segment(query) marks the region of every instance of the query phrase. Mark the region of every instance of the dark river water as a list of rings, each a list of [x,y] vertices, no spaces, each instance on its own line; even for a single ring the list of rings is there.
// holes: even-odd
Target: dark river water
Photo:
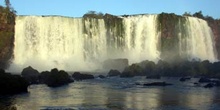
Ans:
[[[155,80],[145,79],[145,77],[124,78],[113,77],[109,78],[103,79],[86,80],[72,83],[68,85],[56,88],[50,88],[45,85],[31,85],[29,88],[29,93],[21,94],[13,96],[7,97],[1,97],[0,102],[0,110],[6,110],[10,109],[15,110],[60,110],[105,110],[216,110],[220,109],[220,88],[214,88],[208,89],[198,86],[194,86],[194,82],[198,81],[198,79],[192,79],[186,82],[181,82],[176,78],[163,78],[159,80]],[[152,82],[154,81],[167,81],[165,82],[174,84],[175,85],[163,87],[145,87],[141,85],[134,85],[138,82],[141,83]]]

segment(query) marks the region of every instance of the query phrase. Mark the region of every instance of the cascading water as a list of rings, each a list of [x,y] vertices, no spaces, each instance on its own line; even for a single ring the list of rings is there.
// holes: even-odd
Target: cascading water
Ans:
[[[199,60],[203,61],[204,60],[208,60],[212,62],[217,61],[216,50],[214,44],[213,35],[211,30],[206,21],[204,21],[204,20],[192,17],[185,17],[186,21],[184,22],[179,22],[179,24],[177,25],[185,24],[178,30],[179,32],[178,36],[179,42],[178,41],[179,47],[179,53],[183,56],[189,60]]]
[[[128,58],[130,62],[134,63],[136,62],[140,62],[144,60],[147,60],[156,61],[160,59],[160,53],[158,47],[160,45],[158,45],[160,38],[160,32],[158,32],[157,25],[157,16],[153,15],[138,15],[140,16],[136,16],[128,17],[124,19],[125,33],[126,46],[128,50],[129,51],[125,53],[129,53],[127,57]]]
[[[71,71],[82,70],[91,70],[100,69],[104,60],[118,58],[127,58],[130,63],[136,63],[145,60],[158,61],[161,57],[160,45],[161,33],[158,28],[160,24],[158,21],[158,15],[135,15],[137,16],[122,17],[118,17],[121,21],[119,26],[116,22],[107,24],[106,19],[86,18],[73,18],[54,16],[17,16],[16,20],[15,35],[14,61],[11,67],[11,71],[18,71],[30,65],[39,70],[48,70],[54,67]],[[214,49],[214,45],[212,37],[212,32],[205,21],[198,19],[189,17],[186,21],[184,29],[185,34],[178,34],[180,49],[181,53],[185,54],[189,58],[198,58],[205,60],[215,61],[216,59]]]
[[[51,17],[21,16],[16,17],[16,25],[15,30],[16,28],[15,38],[14,61],[15,66],[21,66],[21,68],[25,67],[29,65],[37,68],[41,70],[57,67],[62,68],[80,68],[81,65],[84,65],[82,61],[84,60],[83,43],[83,37],[78,36],[82,34],[82,19],[76,19],[60,17]],[[74,62],[78,65],[71,66],[72,62]]]
[[[216,61],[217,59],[215,53],[214,43],[213,39],[213,35],[211,30],[206,21],[204,21],[204,20],[191,17],[188,17],[187,20],[187,30],[186,28],[187,34],[187,54],[190,55],[189,59],[198,58],[201,60],[208,60],[212,62]]]

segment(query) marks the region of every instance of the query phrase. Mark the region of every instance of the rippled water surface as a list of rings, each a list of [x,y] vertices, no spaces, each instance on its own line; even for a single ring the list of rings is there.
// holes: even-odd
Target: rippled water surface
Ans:
[[[110,109],[119,110],[123,109],[138,110],[148,109],[157,110],[200,110],[220,109],[220,88],[215,88],[207,89],[202,87],[196,86],[195,87],[193,83],[199,79],[193,79],[187,82],[179,82],[178,78],[163,78],[159,80],[155,80],[145,79],[145,77],[126,78],[111,77],[113,78],[86,80],[72,83],[68,85],[62,87],[54,88],[50,88],[45,85],[33,85],[29,87],[29,93],[23,94],[7,97],[0,97],[0,109],[11,109],[26,110],[30,109],[35,110],[61,110],[72,110],[97,109],[106,110]],[[140,83],[153,82],[155,81],[166,81],[175,85],[163,87],[145,87],[141,85],[134,85],[138,82]]]

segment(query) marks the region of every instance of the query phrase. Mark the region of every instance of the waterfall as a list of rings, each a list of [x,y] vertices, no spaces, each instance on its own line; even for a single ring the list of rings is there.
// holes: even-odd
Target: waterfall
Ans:
[[[84,60],[83,49],[83,37],[78,36],[82,34],[82,19],[76,19],[60,17],[47,17],[25,16],[19,16],[16,18],[15,37],[14,60],[14,64],[22,68],[30,65],[37,68],[41,70],[45,70],[51,68],[57,67],[65,69],[66,68],[81,68],[80,66],[84,65],[82,61]],[[78,65],[72,66],[72,62]]]
[[[157,62],[161,57],[160,45],[162,35],[158,27],[161,25],[158,20],[158,15],[134,15],[136,16],[118,17],[121,22],[115,21],[111,23],[107,23],[106,19],[86,18],[75,18],[55,16],[16,16],[14,58],[11,67],[12,70],[16,71],[20,70],[29,65],[41,71],[57,67],[56,68],[72,71],[85,70],[94,70],[102,68],[102,62],[108,59],[122,58],[126,58],[129,60],[130,64],[140,62],[144,60],[149,60]],[[188,59],[198,58],[202,60],[206,60],[215,61],[216,59],[214,44],[212,33],[209,27],[205,21],[195,18],[188,17],[183,29],[181,28],[182,31],[178,34],[180,53],[186,55]],[[184,34],[180,33],[182,32],[187,32]]]
[[[157,16],[153,15],[140,15],[138,16],[134,16],[128,17],[124,19],[125,30],[125,34],[126,46],[128,50],[129,51],[125,53],[129,53],[128,56],[129,61],[133,63],[138,62],[140,62],[144,60],[158,61],[160,58],[160,54],[158,46],[160,45],[158,45],[160,38],[160,33],[157,28]]]
[[[214,43],[213,36],[212,32],[206,21],[204,21],[204,20],[191,17],[188,17],[187,20],[186,25],[187,23],[187,30],[186,28],[187,34],[187,48],[188,52],[187,52],[189,56],[189,59],[197,58],[203,61],[204,60],[208,60],[212,62],[213,62],[217,60],[215,53]]]

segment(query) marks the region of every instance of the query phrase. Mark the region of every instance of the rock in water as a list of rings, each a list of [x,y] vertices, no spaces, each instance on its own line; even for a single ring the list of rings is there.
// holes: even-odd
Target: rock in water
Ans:
[[[147,78],[145,79],[160,79],[162,77],[159,75],[150,75],[145,77]]]
[[[39,83],[39,77],[40,73],[35,69],[30,66],[25,68],[24,68],[21,74],[23,78],[24,77],[30,84],[35,84]]]
[[[107,78],[103,75],[99,75],[98,77],[102,79]]]
[[[121,73],[117,70],[110,70],[108,74],[109,77],[115,76],[119,76]]]
[[[40,83],[45,84],[46,84],[47,81],[50,76],[51,73],[48,71],[44,71],[42,72],[41,73],[39,78],[40,82]]]
[[[187,77],[183,77],[179,79],[182,83],[183,82],[191,79],[192,78]]]
[[[16,94],[24,92],[26,92],[29,90],[27,89],[29,85],[28,81],[24,79],[24,78],[19,75],[12,75],[9,73],[5,73],[5,71],[0,69],[0,95],[7,95]]]
[[[172,85],[172,84],[164,82],[155,82],[151,83],[147,83],[143,85],[145,86],[167,86]]]
[[[68,74],[68,73],[63,70],[58,71],[60,70],[57,69],[55,68],[50,71],[51,72],[46,72],[42,73],[41,78],[42,76],[42,81],[44,78],[44,81],[43,81],[47,86],[52,87],[57,87],[68,84],[72,82],[73,82]]]
[[[125,68],[121,75],[120,76],[120,77],[127,78],[137,76],[142,76],[146,74],[143,72],[143,68],[139,65],[137,64],[133,64],[130,66]]]
[[[211,83],[209,83],[205,85],[204,88],[211,88],[215,86]]]
[[[90,79],[94,79],[94,76],[89,74],[82,74],[79,72],[75,72],[72,76],[74,79],[79,81],[80,80]]]
[[[207,83],[211,82],[211,80],[207,78],[200,78],[199,81],[201,83]]]

